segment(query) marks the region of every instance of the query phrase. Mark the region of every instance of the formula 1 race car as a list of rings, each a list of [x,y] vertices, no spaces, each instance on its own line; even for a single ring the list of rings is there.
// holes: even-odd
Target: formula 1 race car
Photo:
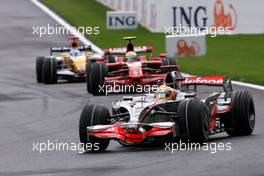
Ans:
[[[73,36],[74,37],[69,37],[72,41],[70,46],[58,47],[52,47],[50,50],[50,56],[46,57],[38,57],[36,60],[36,72],[37,82],[39,83],[52,84],[57,83],[57,79],[62,79],[72,81],[78,79],[84,81],[86,76],[85,71],[86,60],[93,55],[92,51],[91,46],[78,46],[77,40],[78,38]],[[56,55],[55,53],[60,53]]]
[[[173,72],[166,75],[166,85],[162,85],[160,89],[154,94],[150,94],[143,96],[129,97],[125,97],[112,103],[112,116],[106,106],[90,104],[85,106],[80,117],[79,129],[80,141],[85,144],[90,143],[92,144],[97,143],[97,148],[92,151],[102,151],[106,149],[111,139],[116,140],[125,145],[136,145],[143,144],[163,139],[184,139],[188,142],[193,142],[202,143],[207,141],[210,135],[212,135],[224,132],[232,136],[243,135],[249,135],[253,132],[255,121],[255,112],[253,99],[249,92],[240,90],[235,92],[232,89],[231,81],[225,77],[221,76],[179,78],[175,77]],[[197,92],[197,87],[205,85],[211,89],[213,87],[224,88],[221,91],[208,93],[208,91],[202,92]],[[201,93],[208,94],[202,98]]]
[[[98,58],[90,59],[87,65],[87,77],[86,81],[87,85],[87,91],[94,95],[103,95],[106,91],[107,85],[111,85],[115,90],[115,86],[120,85],[128,85],[132,86],[139,85],[143,86],[150,85],[156,85],[161,83],[165,76],[167,72],[174,70],[178,70],[178,66],[175,58],[167,58],[165,54],[162,53],[157,57],[152,56],[152,46],[141,46],[135,47],[131,41],[137,37],[126,37],[123,39],[128,40],[127,48],[112,48],[104,49],[104,55],[102,58]],[[99,89],[103,87],[106,89]],[[149,54],[149,57],[145,56]],[[98,62],[92,62],[96,60]]]

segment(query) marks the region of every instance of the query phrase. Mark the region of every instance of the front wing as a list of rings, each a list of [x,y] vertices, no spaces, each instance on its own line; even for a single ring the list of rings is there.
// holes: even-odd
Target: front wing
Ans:
[[[103,139],[113,139],[121,141],[124,143],[129,144],[141,144],[145,139],[149,138],[153,138],[163,136],[165,136],[169,134],[173,134],[173,136],[176,136],[175,125],[175,123],[171,122],[161,122],[157,123],[148,124],[138,123],[128,123],[109,125],[99,125],[87,127],[87,134],[90,138],[91,136]],[[150,130],[145,130],[142,126],[147,126],[151,128]]]

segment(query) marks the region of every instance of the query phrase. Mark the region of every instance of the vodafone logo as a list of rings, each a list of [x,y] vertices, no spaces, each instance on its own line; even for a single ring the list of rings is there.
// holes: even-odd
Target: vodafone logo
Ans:
[[[185,78],[187,79],[183,82],[186,84],[205,84],[220,85],[224,84],[224,77],[222,76],[212,76],[210,77],[191,77]]]

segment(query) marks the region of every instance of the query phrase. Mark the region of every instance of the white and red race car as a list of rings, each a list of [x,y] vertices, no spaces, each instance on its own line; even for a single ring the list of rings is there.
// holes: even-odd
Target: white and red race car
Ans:
[[[177,77],[178,73],[174,72],[167,74],[165,83],[174,90],[176,95],[174,99],[164,100],[157,99],[158,95],[164,92],[158,92],[155,94],[148,94],[144,96],[127,97],[117,100],[112,103],[112,116],[106,106],[91,104],[85,106],[80,116],[79,129],[80,141],[86,146],[87,143],[98,145],[91,151],[104,151],[108,146],[110,140],[115,140],[124,145],[136,145],[143,144],[155,141],[173,140],[178,138],[200,143],[206,142],[210,137],[208,136],[224,132],[232,136],[241,135],[250,135],[253,131],[255,123],[255,109],[253,99],[249,92],[245,91],[233,91],[231,81],[225,77],[221,76],[196,77],[182,78]],[[205,86],[222,88],[223,90],[219,91],[203,92],[196,89],[201,86]],[[202,93],[207,94],[202,97]]]

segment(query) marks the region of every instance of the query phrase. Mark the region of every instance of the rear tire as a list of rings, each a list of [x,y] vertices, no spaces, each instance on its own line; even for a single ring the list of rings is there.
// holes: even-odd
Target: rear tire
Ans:
[[[188,139],[192,142],[197,142],[201,143],[207,141],[209,137],[209,114],[206,106],[201,100],[197,99],[188,99],[190,100],[182,101],[179,105],[178,110],[179,114],[179,118],[180,134],[184,137]]]
[[[83,110],[80,117],[79,126],[79,132],[80,142],[83,143],[85,151],[89,149],[88,148],[86,148],[88,143],[90,143],[92,147],[90,149],[93,152],[98,152],[103,151],[108,147],[109,143],[109,139],[102,139],[90,136],[87,135],[87,128],[88,126],[101,125],[105,125],[110,124],[110,119],[109,121],[110,115],[109,110],[105,107],[104,106],[96,105],[90,104],[92,105],[86,105]]]
[[[90,74],[90,69],[91,71],[90,67],[92,67],[89,65],[93,63],[89,61],[86,61],[86,79],[85,77],[86,81],[86,86],[88,94],[89,93],[91,93],[90,83],[91,85],[89,76]]]
[[[255,109],[253,99],[251,95],[248,91],[237,91],[232,93],[232,101],[231,118],[230,116],[227,123],[232,124],[233,128],[229,129],[228,128],[226,132],[231,136],[234,136],[249,135],[253,132],[255,124]]]
[[[88,92],[93,94],[94,95],[105,95],[106,91],[105,93],[104,84],[104,79],[108,74],[108,69],[106,65],[107,64],[101,63],[89,63],[87,67],[87,80],[86,78],[87,90]]]
[[[43,83],[48,84],[53,84],[57,83],[57,60],[53,57],[49,57],[51,58],[45,58],[43,62],[42,69],[42,79]]]
[[[36,79],[38,83],[42,83],[42,68],[43,62],[45,58],[43,57],[37,57],[36,62]]]

